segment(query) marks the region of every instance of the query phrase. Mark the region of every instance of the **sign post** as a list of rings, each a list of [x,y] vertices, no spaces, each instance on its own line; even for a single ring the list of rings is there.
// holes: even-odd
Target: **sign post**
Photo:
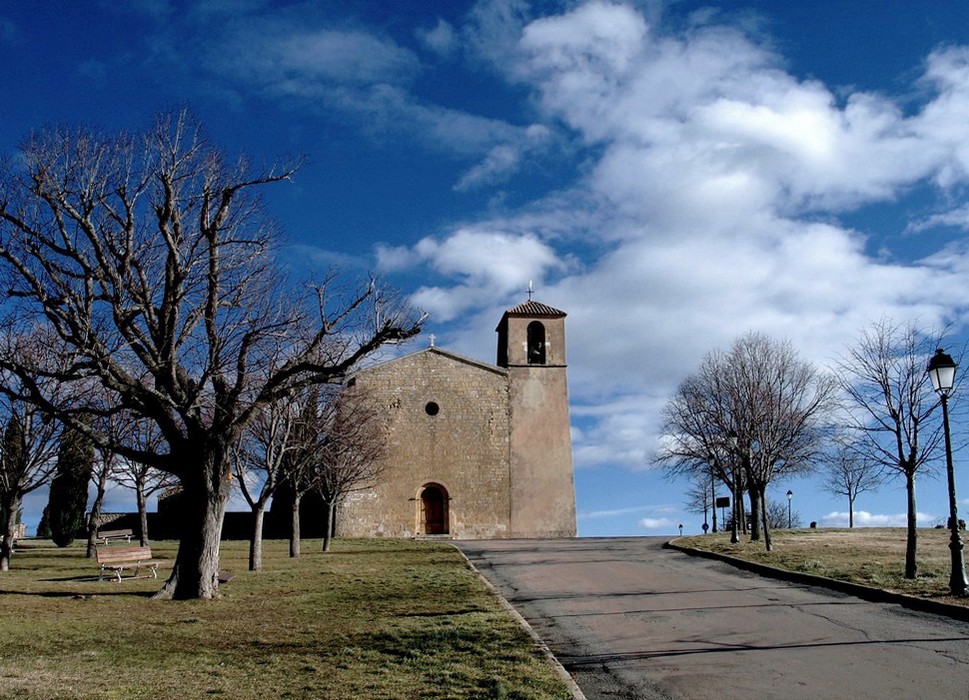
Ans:
[[[721,521],[726,524],[724,509],[730,506],[730,496],[725,496],[723,497],[717,497],[715,502],[715,506],[721,508]]]

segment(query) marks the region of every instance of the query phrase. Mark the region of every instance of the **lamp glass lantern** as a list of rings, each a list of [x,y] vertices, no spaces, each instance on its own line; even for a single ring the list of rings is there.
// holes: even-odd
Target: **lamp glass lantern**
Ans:
[[[927,367],[927,371],[932,382],[934,391],[947,396],[952,391],[957,364],[951,357],[941,349],[937,349],[935,354],[930,360]]]

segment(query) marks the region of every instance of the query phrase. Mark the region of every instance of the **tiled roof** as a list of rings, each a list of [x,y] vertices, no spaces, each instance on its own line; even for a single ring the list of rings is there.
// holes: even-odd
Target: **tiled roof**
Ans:
[[[533,300],[528,300],[506,311],[506,315],[517,315],[547,317],[563,317],[567,314],[562,311]]]

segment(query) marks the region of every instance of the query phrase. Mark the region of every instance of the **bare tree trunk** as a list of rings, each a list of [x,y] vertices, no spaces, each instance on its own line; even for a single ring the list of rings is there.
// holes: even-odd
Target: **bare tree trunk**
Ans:
[[[224,516],[230,494],[230,486],[228,480],[228,461],[224,454],[214,454],[210,453],[204,457],[205,463],[194,469],[186,469],[183,477],[183,519],[180,543],[172,573],[162,590],[156,595],[155,599],[213,599],[219,596],[220,541]],[[185,479],[192,479],[186,484]]]
[[[915,579],[917,575],[917,564],[916,560],[917,544],[917,519],[915,485],[915,472],[909,469],[906,473],[907,511],[907,531],[905,565],[905,579]]]
[[[757,487],[752,486],[748,491],[750,502],[750,512],[751,516],[750,521],[750,541],[760,541],[761,537],[760,522],[763,505],[760,501],[760,496]]]
[[[290,543],[290,558],[296,558],[300,556],[300,511],[301,495],[294,492],[292,505]]]
[[[264,516],[265,510],[262,504],[253,509],[253,530],[250,542],[249,563],[249,571],[262,571],[262,555],[263,533]]]
[[[763,528],[763,533],[766,552],[772,551],[772,546],[770,530],[768,519],[768,513],[766,493],[765,487],[760,487],[758,490],[760,506],[761,520]]]
[[[737,477],[735,473],[731,488],[732,508],[733,520],[731,530],[731,543],[736,544],[739,542],[739,535],[741,531],[741,519],[742,505],[741,501],[742,497],[742,492],[737,487]]]
[[[144,482],[139,482],[136,488],[136,499],[139,516],[140,532],[140,545],[144,547],[149,546],[146,498],[144,492]]]
[[[746,507],[743,498],[743,491],[741,491],[740,498],[738,504],[739,511],[740,517],[740,521],[743,532],[745,535],[749,533],[749,531]]]
[[[853,528],[854,522],[853,514],[854,508],[853,503],[854,505],[854,496],[850,493],[848,494],[849,510],[849,529]]]
[[[0,571],[5,572],[10,570],[10,562],[13,551],[17,526],[16,520],[20,505],[21,500],[17,498],[7,505],[5,514],[6,518],[6,524],[5,531],[0,542]]]
[[[329,552],[331,547],[331,541],[333,533],[335,520],[335,503],[326,502],[327,511],[323,537],[322,550],[324,552]]]
[[[94,558],[96,551],[97,532],[100,526],[102,508],[108,479],[108,469],[101,467],[96,484],[96,494],[89,517],[87,529],[88,534],[86,554],[86,558]]]

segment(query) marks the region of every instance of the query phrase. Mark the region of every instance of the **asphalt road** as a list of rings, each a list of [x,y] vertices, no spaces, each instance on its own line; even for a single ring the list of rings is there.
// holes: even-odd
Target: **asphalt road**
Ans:
[[[969,624],[888,604],[868,602],[819,587],[781,582],[741,571],[725,564],[662,548],[662,538],[572,539],[566,540],[463,541],[456,543],[472,563],[531,624],[590,700],[675,698],[692,700],[744,698],[823,699],[896,698],[969,699]]]

